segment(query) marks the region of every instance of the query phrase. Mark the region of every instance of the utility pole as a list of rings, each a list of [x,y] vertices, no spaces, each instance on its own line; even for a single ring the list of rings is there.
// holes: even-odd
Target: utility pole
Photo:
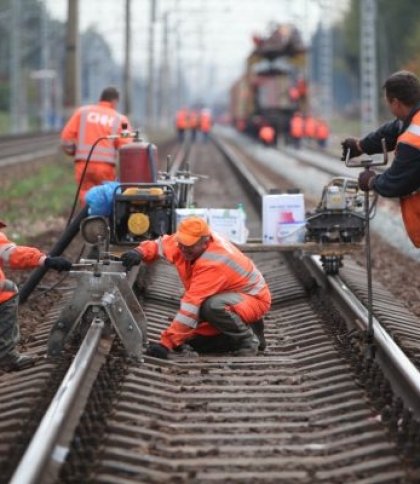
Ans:
[[[332,34],[332,29],[329,12],[332,7],[330,0],[323,0],[320,4],[322,10],[320,38],[320,84],[321,82],[322,116],[327,120],[331,120],[333,109],[333,76],[332,61],[333,57]]]
[[[10,105],[11,127],[11,132],[15,134],[24,132],[26,128],[26,118],[24,110],[24,106],[26,90],[23,90],[21,62],[21,32],[22,28],[21,23],[22,16],[21,5],[21,0],[11,0],[11,44],[10,67]]]
[[[154,113],[154,46],[154,35],[156,15],[156,0],[150,0],[150,11],[149,34],[149,44],[148,73],[147,96],[146,105],[147,123],[152,126],[155,124]]]
[[[376,0],[361,0],[360,9],[361,20],[360,31],[360,63],[361,95],[361,136],[365,135],[377,127],[378,122],[377,89],[377,64],[376,41]]]
[[[80,105],[80,56],[78,24],[78,6],[79,0],[68,0],[68,12],[66,30],[66,51],[65,68],[64,113],[66,119],[68,119],[76,107]]]
[[[126,0],[125,5],[125,52],[124,75],[124,112],[130,120],[132,112],[132,92],[131,69],[131,25],[130,21],[131,17],[131,0]]]
[[[161,100],[163,120],[167,125],[170,115],[169,97],[170,83],[170,77],[169,54],[169,16],[170,12],[165,12],[163,19],[163,55],[161,75],[162,75],[162,85]]]
[[[49,64],[49,55],[48,32],[48,18],[45,1],[40,5],[41,23],[41,71],[43,75],[41,77],[41,95],[42,117],[42,131],[47,132],[50,128],[51,100],[51,89],[52,77],[48,70]]]

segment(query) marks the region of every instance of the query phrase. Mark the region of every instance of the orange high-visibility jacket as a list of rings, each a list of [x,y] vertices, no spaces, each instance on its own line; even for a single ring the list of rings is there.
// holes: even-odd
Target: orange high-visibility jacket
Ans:
[[[304,134],[304,121],[302,116],[298,115],[295,115],[291,118],[290,123],[290,135],[294,138],[302,138]]]
[[[274,129],[270,126],[264,126],[260,128],[259,134],[259,138],[263,141],[267,143],[273,143],[273,142],[275,138],[275,133]]]
[[[420,188],[418,190],[410,195],[400,198],[401,211],[404,225],[409,236],[415,247],[420,248]],[[420,150],[420,110],[413,117],[410,124],[406,130],[398,137],[396,151],[398,150],[398,143],[404,143]]]
[[[181,110],[176,113],[176,125],[177,129],[188,129],[189,125],[189,119],[188,112],[185,110]]]
[[[155,240],[142,242],[138,248],[142,254],[144,262],[151,262],[160,257],[175,265],[181,280],[185,288],[185,292],[181,300],[180,307],[171,325],[177,327],[181,325],[186,329],[185,335],[187,338],[191,334],[190,330],[197,327],[201,305],[206,299],[219,293],[232,292],[240,293],[251,297],[260,312],[256,318],[254,310],[243,307],[240,316],[246,322],[253,322],[267,312],[271,303],[271,296],[268,286],[259,270],[255,267],[254,263],[232,244],[213,232],[209,245],[203,254],[193,262],[186,261],[178,247],[175,235],[166,235]],[[183,343],[178,339],[177,344]],[[177,328],[178,337],[180,332]]]
[[[197,114],[193,111],[192,110],[189,114],[189,128],[195,130],[193,129],[197,129],[199,125],[199,119]]]
[[[206,133],[210,132],[212,125],[212,123],[211,114],[205,112],[200,114],[199,125],[200,130],[204,133]]]
[[[311,116],[307,116],[304,122],[304,129],[305,137],[312,138],[316,137],[315,136],[315,132],[316,126],[315,119]]]
[[[2,269],[4,266],[8,266],[13,269],[28,269],[37,267],[41,265],[45,258],[45,254],[37,249],[23,246],[18,246],[10,241],[4,233],[0,231],[0,281],[4,281],[6,278]],[[17,293],[13,291],[0,291],[0,304],[8,300]]]
[[[316,140],[327,140],[329,136],[329,129],[328,124],[322,121],[316,121],[315,136]]]
[[[127,128],[130,132],[132,129],[126,116],[117,112],[109,101],[100,101],[98,104],[85,106],[78,108],[63,128],[61,135],[61,142],[63,150],[70,155],[74,155],[77,161],[85,161],[93,145],[98,138],[121,133],[123,123],[127,123]],[[118,138],[109,140],[102,140],[96,146],[90,158],[90,162],[98,162],[116,164],[117,158],[117,151],[120,146],[132,141],[131,138]]]

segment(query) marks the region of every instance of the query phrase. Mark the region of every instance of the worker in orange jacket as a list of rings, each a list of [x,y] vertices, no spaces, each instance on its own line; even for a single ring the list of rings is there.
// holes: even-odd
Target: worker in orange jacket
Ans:
[[[187,109],[183,108],[179,110],[178,110],[176,114],[175,123],[178,137],[178,141],[181,143],[184,141],[185,137],[185,133],[186,131],[189,127],[189,114]]]
[[[322,119],[316,119],[315,130],[315,138],[317,141],[319,147],[323,149],[325,149],[330,134],[329,129],[329,127],[326,121]]]
[[[104,89],[101,94],[99,103],[78,108],[65,125],[61,133],[61,141],[64,152],[69,155],[74,156],[75,162],[75,175],[76,181],[80,186],[79,199],[84,205],[86,192],[92,187],[99,185],[106,181],[112,181],[116,179],[116,167],[118,150],[122,145],[132,141],[129,137],[119,135],[133,131],[126,116],[116,111],[119,99],[119,92],[115,87],[111,86]],[[97,139],[110,136],[110,139],[101,140],[95,147],[86,168],[86,162],[93,146]]]
[[[200,112],[199,121],[199,128],[202,135],[202,138],[204,142],[208,142],[208,137],[212,127],[212,120],[211,113],[210,111],[205,109]]]
[[[191,141],[194,142],[196,138],[198,127],[199,129],[199,117],[196,111],[190,111],[189,114],[189,127],[191,135]]]
[[[273,127],[268,125],[263,125],[260,129],[258,135],[263,144],[267,146],[272,146],[275,142],[275,131]]]
[[[300,149],[302,139],[304,135],[304,119],[300,112],[296,112],[290,120],[289,134],[293,145],[296,149]]]
[[[185,289],[178,312],[170,325],[161,335],[159,345],[149,345],[148,354],[162,358],[168,358],[172,350],[183,350],[185,342],[197,352],[209,352],[232,351],[239,356],[254,355],[265,347],[262,316],[270,309],[271,295],[266,282],[252,261],[230,242],[213,232],[201,217],[188,217],[181,221],[175,234],[162,236],[156,240],[143,242],[136,248],[121,255],[122,264],[128,269],[142,261],[149,263],[161,257],[175,265]]]
[[[53,257],[48,256],[37,249],[32,247],[18,246],[10,241],[4,233],[0,231],[0,370],[7,371],[12,371],[24,369],[32,366],[34,362],[31,357],[19,353],[15,350],[15,346],[19,338],[18,315],[18,288],[14,282],[6,278],[2,268],[6,265],[13,269],[29,269],[43,266],[60,271],[65,270],[70,270],[72,265],[68,260],[61,256]],[[6,224],[0,221],[0,228],[4,228]]]

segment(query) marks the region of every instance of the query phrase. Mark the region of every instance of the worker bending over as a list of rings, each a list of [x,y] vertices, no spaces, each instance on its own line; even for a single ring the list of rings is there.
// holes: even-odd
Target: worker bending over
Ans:
[[[172,235],[166,235],[155,240],[142,242],[138,247],[121,255],[122,264],[128,269],[142,261],[147,263],[154,262],[160,257],[175,265],[185,289],[178,312],[170,325],[161,335],[159,345],[149,345],[148,354],[166,359],[170,351],[182,349],[185,342],[198,352],[210,352],[231,351],[240,356],[254,355],[265,347],[262,318],[270,308],[271,298],[269,288],[262,275],[251,260],[230,242],[210,230],[206,222],[198,217],[189,217],[180,222],[177,232]]]
[[[18,314],[18,288],[12,281],[6,278],[2,268],[8,266],[13,269],[30,269],[42,266],[60,271],[66,271],[70,270],[72,266],[71,262],[63,257],[49,257],[37,249],[32,247],[18,246],[10,241],[4,233],[0,231],[0,370],[7,371],[21,370],[29,367],[33,365],[34,361],[30,356],[20,354],[14,349],[19,337]],[[7,226],[0,221],[0,228]]]

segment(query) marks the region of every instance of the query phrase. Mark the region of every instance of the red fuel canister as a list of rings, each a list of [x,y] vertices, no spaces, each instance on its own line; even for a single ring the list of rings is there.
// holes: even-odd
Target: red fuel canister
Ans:
[[[119,178],[121,183],[155,183],[157,179],[158,166],[158,159],[157,148],[154,144],[141,141],[134,142],[123,145],[119,150]]]

